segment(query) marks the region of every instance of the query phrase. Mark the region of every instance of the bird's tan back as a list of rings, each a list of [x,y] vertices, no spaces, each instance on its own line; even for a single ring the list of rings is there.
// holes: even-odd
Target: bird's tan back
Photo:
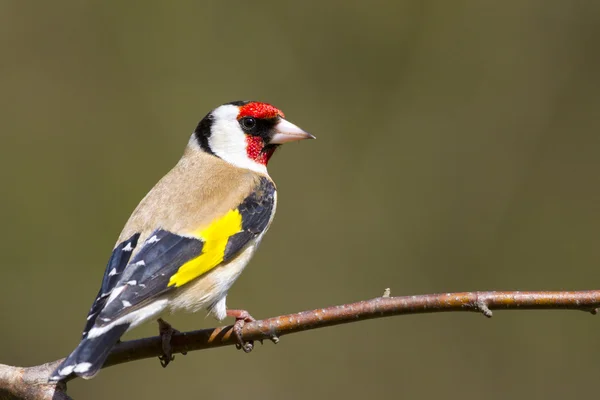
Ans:
[[[253,189],[257,184],[261,175],[255,172],[235,167],[216,157],[202,152],[187,151],[179,163],[161,179],[157,185],[147,194],[134,211],[124,228],[118,240],[117,244],[128,238],[135,233],[140,232],[140,243],[153,231],[159,228],[183,234],[190,234],[206,227],[216,218],[223,216],[226,212],[237,207],[240,203]]]

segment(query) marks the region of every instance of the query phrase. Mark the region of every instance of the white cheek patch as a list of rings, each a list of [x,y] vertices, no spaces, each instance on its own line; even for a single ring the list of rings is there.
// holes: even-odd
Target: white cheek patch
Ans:
[[[211,149],[218,157],[238,167],[252,170],[260,173],[267,174],[266,166],[259,163],[249,158],[247,154],[247,147],[246,136],[239,125],[237,118],[239,111],[238,107],[233,105],[224,105],[213,111],[213,124],[211,128],[211,134],[208,141]]]

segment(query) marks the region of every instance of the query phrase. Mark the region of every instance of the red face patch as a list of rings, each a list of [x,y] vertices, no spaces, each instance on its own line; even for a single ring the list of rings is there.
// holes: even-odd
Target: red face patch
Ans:
[[[267,119],[274,118],[278,116],[285,118],[284,114],[280,110],[273,106],[269,104],[260,102],[252,102],[240,107],[240,111],[236,119],[240,119],[244,117],[251,117],[259,119]]]
[[[258,163],[266,166],[270,158],[273,154],[275,150],[275,146],[266,151],[263,151],[264,146],[264,142],[262,138],[257,136],[246,135],[246,146],[247,156]]]

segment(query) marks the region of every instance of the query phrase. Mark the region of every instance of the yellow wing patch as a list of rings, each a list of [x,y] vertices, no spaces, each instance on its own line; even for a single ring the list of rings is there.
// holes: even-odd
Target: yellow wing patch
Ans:
[[[206,228],[194,233],[204,242],[201,255],[183,264],[170,279],[168,285],[178,287],[183,285],[214,268],[222,262],[224,257],[225,251],[229,238],[233,235],[242,231],[242,214],[236,209],[228,212],[226,215],[212,223]]]

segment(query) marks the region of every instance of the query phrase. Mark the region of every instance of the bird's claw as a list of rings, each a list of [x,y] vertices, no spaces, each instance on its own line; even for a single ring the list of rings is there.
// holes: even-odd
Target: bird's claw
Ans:
[[[246,353],[250,353],[254,347],[254,340],[244,341],[242,333],[244,325],[248,322],[252,322],[256,321],[247,311],[243,310],[227,310],[227,316],[234,317],[236,320],[233,326],[233,332],[237,340],[236,347],[238,350],[241,349]]]
[[[171,354],[170,356],[164,355],[158,357],[161,365],[164,368],[166,368],[169,363],[174,360],[174,355]]]
[[[241,348],[245,353],[249,353],[253,350],[254,346],[254,341],[247,341],[242,344],[238,343],[236,343],[236,349],[240,350]]]
[[[280,340],[278,336],[274,334],[271,334],[271,337],[270,335],[269,340],[273,342],[274,344],[278,344]],[[259,340],[262,346],[264,343],[264,339],[259,339]]]
[[[174,360],[175,356],[173,355],[171,343],[171,339],[173,335],[180,332],[172,327],[169,323],[165,321],[160,317],[157,321],[159,325],[159,334],[162,340],[162,348],[163,354],[158,357],[162,367],[165,368],[169,365],[170,362]],[[182,352],[183,355],[187,354],[187,352]]]

